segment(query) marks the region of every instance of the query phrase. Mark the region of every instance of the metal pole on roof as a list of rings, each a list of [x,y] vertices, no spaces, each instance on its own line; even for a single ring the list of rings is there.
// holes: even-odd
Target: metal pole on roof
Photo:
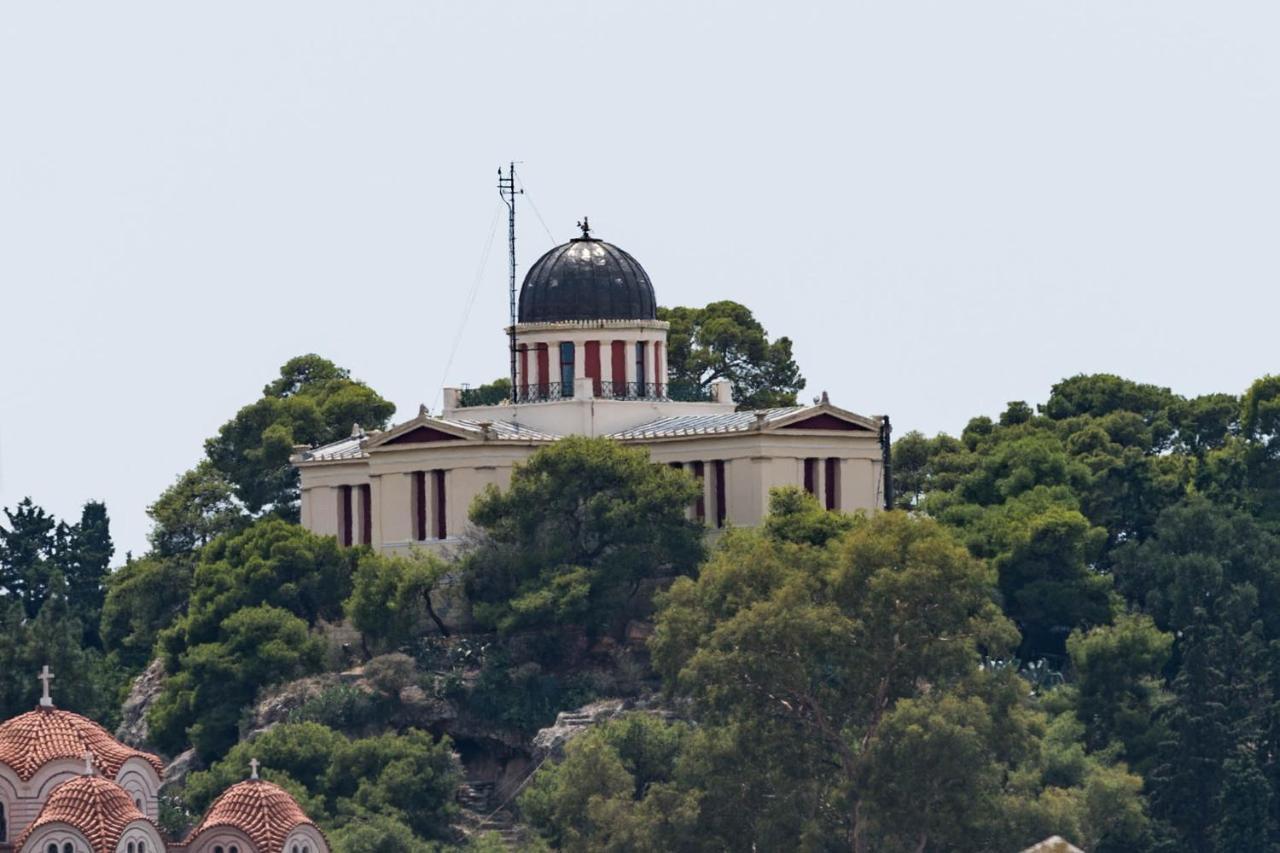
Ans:
[[[498,188],[500,196],[508,208],[509,240],[509,264],[510,364],[511,402],[517,402],[517,357],[516,334],[517,313],[516,300],[516,273],[515,198],[517,194],[523,194],[523,189],[517,189],[516,184],[515,162],[511,161],[508,172],[505,176],[500,166],[498,170]]]

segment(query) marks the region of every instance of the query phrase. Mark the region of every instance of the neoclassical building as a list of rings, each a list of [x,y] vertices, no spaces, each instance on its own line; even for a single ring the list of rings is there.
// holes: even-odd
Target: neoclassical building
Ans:
[[[158,829],[160,785],[164,766],[160,757],[123,745],[99,725],[80,715],[54,707],[48,685],[53,676],[46,667],[40,676],[46,686],[39,707],[0,724],[0,851],[7,853],[233,853],[330,853],[325,837],[286,791],[259,778],[257,761],[253,761],[249,779],[229,788],[215,801],[200,824],[183,842],[168,841]]]
[[[681,387],[668,381],[667,323],[657,319],[657,301],[648,275],[631,254],[582,230],[583,236],[548,251],[529,269],[520,290],[517,323],[506,330],[515,352],[515,385],[511,398],[495,403],[475,390],[445,388],[442,412],[434,415],[421,406],[417,416],[380,433],[355,429],[349,438],[321,447],[297,447],[291,461],[301,471],[301,522],[313,532],[337,536],[343,544],[367,544],[390,553],[417,547],[442,550],[467,532],[470,503],[489,485],[505,487],[515,466],[536,451],[569,435],[602,436],[647,449],[653,462],[681,468],[702,483],[702,497],[688,511],[710,528],[757,525],[766,513],[771,488],[797,485],[815,494],[826,507],[846,511],[872,511],[888,503],[888,417],[859,415],[831,404],[824,395],[812,405],[738,412],[728,380],[715,381],[707,389]]]

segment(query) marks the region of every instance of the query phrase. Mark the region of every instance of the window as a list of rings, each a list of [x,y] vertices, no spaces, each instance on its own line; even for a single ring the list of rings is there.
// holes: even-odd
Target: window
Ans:
[[[352,543],[353,524],[352,501],[352,487],[344,485],[338,488],[340,492],[339,511],[339,544],[349,547]],[[216,849],[214,853],[220,853]]]
[[[224,849],[220,844],[214,847],[213,853],[224,853]]]
[[[4,803],[0,801],[0,843],[6,842],[8,839],[7,826],[7,811]]]
[[[229,849],[229,853],[239,853],[239,849],[237,845],[231,845]]]
[[[445,470],[434,470],[435,502],[435,530],[436,538],[442,540],[447,538],[446,489]]]
[[[146,853],[146,841],[139,841],[137,848],[138,853]]]
[[[136,853],[136,844],[132,841],[128,843],[127,848],[128,853]]]
[[[55,843],[50,843],[46,849],[46,853],[58,853],[58,845]]]
[[[727,516],[726,477],[725,461],[716,459],[713,463],[713,484],[715,504],[715,519],[717,528],[724,528]]]
[[[560,372],[561,394],[564,398],[573,396],[573,389],[575,370],[575,345],[571,342],[561,342],[560,347]]]
[[[413,530],[413,536],[416,541],[422,541],[427,539],[427,509],[426,472],[420,471],[412,473],[412,498],[414,525]]]
[[[70,842],[66,842],[63,846],[63,853],[74,853],[74,845]]]
[[[635,380],[637,384],[637,396],[644,397],[644,387],[647,383],[647,377],[645,367],[646,343],[642,341],[636,343],[635,364]]]

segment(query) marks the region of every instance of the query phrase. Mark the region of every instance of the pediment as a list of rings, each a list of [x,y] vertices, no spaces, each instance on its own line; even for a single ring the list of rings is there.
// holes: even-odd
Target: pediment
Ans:
[[[449,441],[465,441],[464,437],[455,434],[449,433],[424,425],[419,425],[401,434],[397,435],[379,443],[379,446],[384,446]]]
[[[878,436],[880,431],[880,419],[866,417],[837,407],[824,400],[820,403],[794,412],[769,424],[768,430],[785,430],[860,433]]]
[[[813,430],[836,431],[865,432],[875,432],[865,425],[844,419],[828,412],[823,412],[781,425],[777,429],[796,430]]]

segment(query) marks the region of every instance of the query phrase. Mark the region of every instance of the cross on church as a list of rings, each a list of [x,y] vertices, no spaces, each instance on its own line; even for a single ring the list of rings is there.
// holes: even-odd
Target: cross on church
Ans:
[[[41,672],[37,679],[43,682],[43,694],[40,703],[41,707],[53,707],[53,703],[50,692],[50,683],[55,677],[51,672],[47,664],[42,667]]]
[[[578,222],[578,226],[582,231],[583,235],[583,239],[590,239],[590,226],[588,217],[584,216],[582,220]]]
[[[260,763],[255,757],[249,762],[251,770],[251,780],[259,780],[259,771]]]

